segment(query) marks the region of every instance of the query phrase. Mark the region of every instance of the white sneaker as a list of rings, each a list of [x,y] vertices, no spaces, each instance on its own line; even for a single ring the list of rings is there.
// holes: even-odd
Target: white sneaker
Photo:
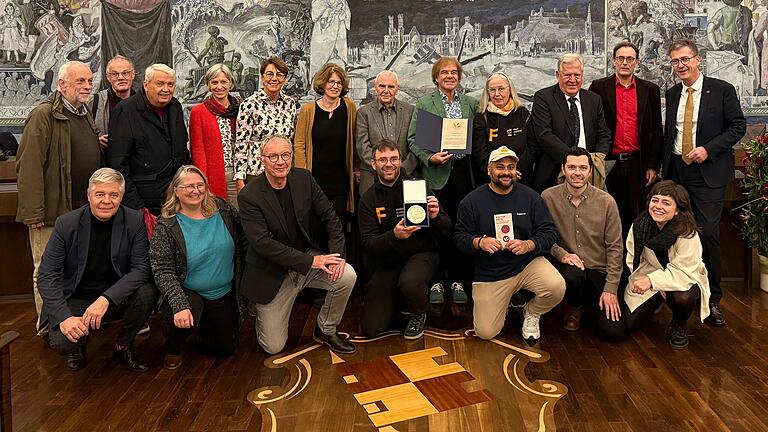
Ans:
[[[527,307],[523,310],[524,318],[522,329],[522,335],[524,339],[531,339],[538,340],[540,337],[540,328],[539,326],[540,314],[529,312]]]

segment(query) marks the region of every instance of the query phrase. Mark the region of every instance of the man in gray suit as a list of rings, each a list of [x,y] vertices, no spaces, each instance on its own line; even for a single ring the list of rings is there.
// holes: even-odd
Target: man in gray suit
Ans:
[[[377,94],[376,100],[361,107],[357,114],[356,135],[356,143],[358,155],[362,161],[361,168],[360,195],[364,194],[373,184],[376,175],[372,168],[373,156],[373,148],[385,138],[397,143],[400,149],[402,160],[402,168],[407,176],[417,175],[418,161],[415,155],[411,153],[407,141],[407,135],[414,107],[409,103],[396,99],[396,95],[399,89],[398,78],[395,72],[385,69],[376,76],[374,87]]]

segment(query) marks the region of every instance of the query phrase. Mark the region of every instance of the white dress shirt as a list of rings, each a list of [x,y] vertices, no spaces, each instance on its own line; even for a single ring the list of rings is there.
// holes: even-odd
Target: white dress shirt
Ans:
[[[688,87],[682,82],[682,91],[679,102],[676,117],[676,132],[673,153],[677,155],[682,155],[682,145],[685,109],[688,96]],[[698,79],[690,87],[694,89],[693,96],[693,100],[694,106],[692,124],[692,138],[693,148],[696,148],[696,138],[697,122],[701,98],[703,83],[703,74],[700,73]]]

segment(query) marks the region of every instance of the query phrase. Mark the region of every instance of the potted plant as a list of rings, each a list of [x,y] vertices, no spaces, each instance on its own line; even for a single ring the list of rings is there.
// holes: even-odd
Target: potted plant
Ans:
[[[760,286],[763,291],[768,292],[768,133],[763,133],[743,145],[745,153],[743,160],[745,177],[742,181],[742,187],[746,196],[747,202],[739,207],[741,211],[741,229],[743,237],[749,246],[757,250],[760,264]]]

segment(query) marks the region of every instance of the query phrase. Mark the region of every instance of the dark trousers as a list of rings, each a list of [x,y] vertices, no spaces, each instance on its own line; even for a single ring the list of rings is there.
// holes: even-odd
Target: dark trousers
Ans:
[[[157,290],[153,284],[148,283],[141,286],[120,305],[110,304],[101,322],[116,321],[122,319],[122,325],[115,343],[122,346],[131,346],[136,335],[146,322],[154,308],[157,295]],[[49,333],[50,346],[64,355],[76,353],[87,345],[89,336],[81,337],[75,344],[65,337],[58,326],[54,326]],[[81,317],[93,301],[74,298],[67,299],[67,304],[73,316]],[[89,334],[93,334],[93,328]]]
[[[453,160],[451,171],[448,181],[442,189],[433,191],[442,208],[448,215],[455,225],[459,204],[466,195],[473,190],[474,181],[469,156],[462,159]],[[472,282],[474,273],[471,256],[459,252],[451,240],[447,240],[441,245],[440,260],[440,269],[436,278],[441,279],[446,276],[448,282],[458,281],[463,282]]]
[[[699,299],[701,298],[701,291],[698,285],[694,283],[688,291],[670,291],[666,292],[666,302],[668,306],[672,311],[672,318],[673,322],[686,323],[698,306]],[[657,293],[631,313],[627,310],[623,311],[625,325],[626,330],[630,332],[635,330],[651,319],[656,310],[665,301],[661,293]]]
[[[647,206],[647,193],[645,172],[642,168],[640,151],[622,155],[623,160],[619,159],[619,155],[613,155],[615,163],[606,180],[606,186],[617,205],[622,226],[622,237],[626,239],[631,224]]]
[[[239,313],[234,291],[232,290],[224,296],[215,300],[206,300],[193,290],[183,289],[188,299],[195,326],[189,329],[184,329],[176,327],[173,320],[174,313],[167,301],[163,307],[163,332],[166,339],[166,348],[169,354],[180,355],[185,340],[197,329],[202,340],[202,349],[205,354],[221,357],[230,356],[235,352],[239,327]]]
[[[680,156],[671,155],[670,168],[667,177],[684,186],[690,195],[696,220],[702,231],[700,235],[703,251],[703,260],[708,271],[711,294],[710,303],[717,303],[721,300],[723,293],[720,283],[721,275],[721,262],[720,223],[726,187],[713,188],[707,185],[698,168],[695,164],[687,165],[683,162]]]
[[[361,318],[361,325],[363,334],[369,337],[375,336],[391,326],[394,316],[398,311],[401,297],[405,302],[406,311],[412,314],[421,314],[426,311],[428,304],[428,291],[427,284],[434,276],[437,270],[439,260],[437,252],[425,252],[414,254],[401,266],[376,268],[365,286],[365,292],[363,312]]]
[[[618,341],[624,337],[624,324],[621,319],[617,322],[607,318],[604,310],[600,310],[599,301],[604,289],[606,274],[597,270],[589,269],[582,270],[577,267],[567,264],[557,263],[556,267],[566,282],[565,300],[567,304],[573,307],[585,307],[589,314],[595,318],[598,334],[604,339],[611,341]],[[624,301],[619,296],[619,305]]]

